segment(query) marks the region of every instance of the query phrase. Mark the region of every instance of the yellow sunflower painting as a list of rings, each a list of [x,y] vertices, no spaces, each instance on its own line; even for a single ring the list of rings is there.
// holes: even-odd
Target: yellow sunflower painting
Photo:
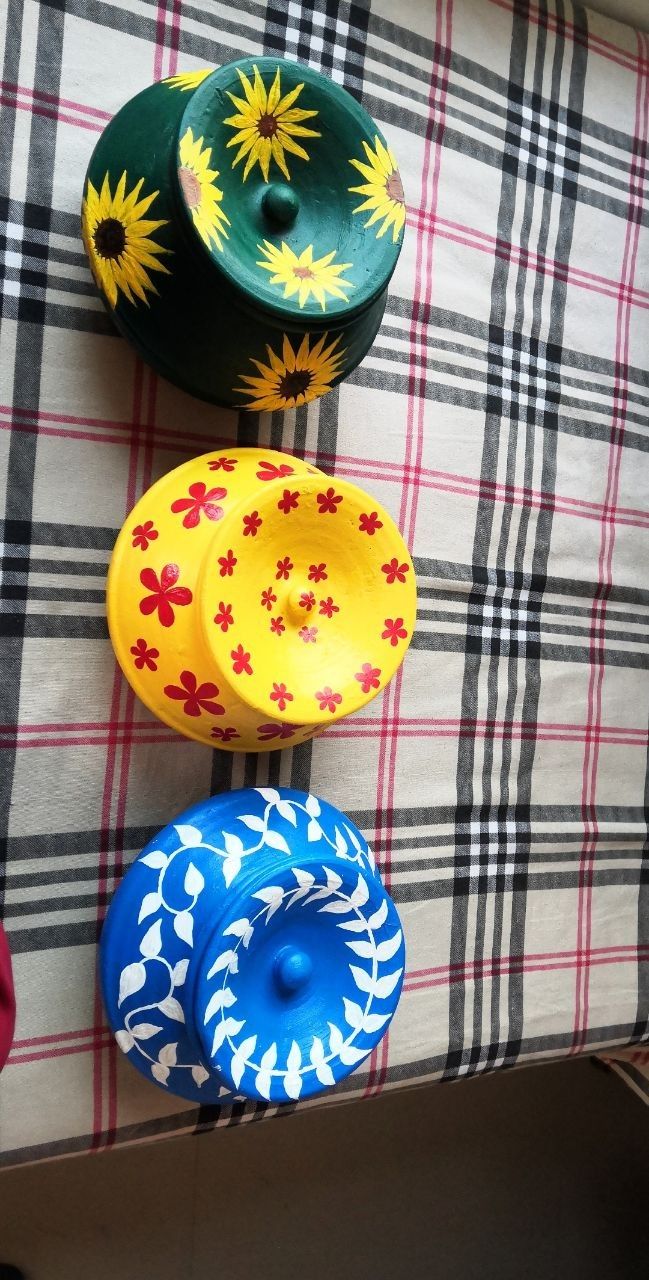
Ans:
[[[226,228],[231,223],[220,205],[224,194],[214,183],[219,171],[210,168],[211,148],[203,145],[203,137],[194,139],[192,128],[187,128],[181,140],[179,150],[180,165],[178,171],[179,180],[186,204],[190,210],[195,227],[209,249],[214,244],[222,252],[222,237],[229,238]]]
[[[158,190],[140,199],[144,179],[140,179],[127,195],[127,175],[125,171],[118,182],[115,193],[111,194],[109,174],[105,175],[100,194],[89,180],[82,206],[82,236],[96,282],[103,291],[112,307],[116,306],[120,292],[132,303],[139,299],[148,305],[147,292],[158,293],[149,273],[158,272],[169,274],[168,268],[159,260],[159,256],[170,252],[152,238],[155,232],[167,224],[167,219],[152,220],[144,218],[158,195]]]
[[[297,295],[300,309],[313,295],[325,311],[328,296],[348,301],[346,292],[354,287],[351,282],[341,279],[341,273],[350,269],[351,263],[334,263],[335,250],[317,259],[313,259],[313,245],[309,245],[298,255],[283,241],[281,248],[264,239],[263,245],[257,245],[264,258],[256,264],[271,273],[271,284],[284,285],[283,297],[287,299]]]
[[[251,362],[259,371],[258,376],[239,376],[247,386],[235,388],[236,392],[251,397],[243,407],[253,410],[284,410],[297,407],[321,396],[330,390],[332,381],[339,375],[341,362],[345,352],[336,349],[341,338],[335,339],[327,346],[328,333],[324,333],[313,347],[309,346],[309,333],[305,335],[296,353],[287,336],[283,336],[282,355],[278,355],[267,345],[268,365],[251,358]]]
[[[243,173],[243,181],[258,162],[264,179],[268,183],[271,159],[275,161],[285,178],[291,181],[285,153],[290,153],[306,160],[310,159],[307,152],[295,139],[299,137],[320,137],[320,133],[304,126],[303,122],[318,115],[317,111],[293,107],[305,85],[299,84],[282,98],[280,71],[278,66],[272,86],[267,91],[256,65],[253,65],[254,85],[241,69],[237,67],[245,99],[236,96],[228,91],[228,95],[237,111],[223,122],[238,131],[226,146],[239,146],[232,168],[247,157]]]
[[[382,220],[381,226],[376,232],[377,238],[381,238],[392,226],[392,241],[396,243],[403,229],[406,214],[403,187],[394,155],[376,135],[374,151],[365,140],[363,144],[368,163],[352,158],[349,163],[357,169],[365,180],[363,185],[350,187],[349,191],[367,197],[353,210],[355,214],[370,211],[370,215],[365,223],[366,228]]]
[[[167,78],[162,82],[170,87],[178,89],[184,92],[194,91],[208,76],[212,74],[213,68],[208,68],[190,72],[183,72]]]

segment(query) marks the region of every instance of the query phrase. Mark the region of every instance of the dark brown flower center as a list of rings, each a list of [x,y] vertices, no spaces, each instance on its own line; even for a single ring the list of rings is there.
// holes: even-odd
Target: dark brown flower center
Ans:
[[[295,370],[284,375],[281,380],[279,386],[279,395],[286,401],[293,400],[297,400],[299,395],[305,394],[312,380],[312,373],[308,370]]]
[[[190,210],[196,207],[200,204],[201,196],[201,188],[200,183],[196,175],[188,168],[181,166],[179,169],[179,179],[185,200]]]
[[[404,193],[399,171],[395,170],[389,177],[386,184],[386,190],[389,197],[395,201],[402,204],[404,203]]]
[[[306,279],[314,279],[314,272],[308,267],[298,266],[293,268],[293,274],[298,278],[303,280]]]
[[[101,221],[95,229],[93,237],[96,250],[99,255],[106,259],[118,259],[123,252],[126,244],[126,233],[123,224],[115,218],[108,218]]]
[[[264,138],[271,138],[278,132],[278,122],[275,116],[271,114],[263,114],[260,118],[257,124],[258,133]]]

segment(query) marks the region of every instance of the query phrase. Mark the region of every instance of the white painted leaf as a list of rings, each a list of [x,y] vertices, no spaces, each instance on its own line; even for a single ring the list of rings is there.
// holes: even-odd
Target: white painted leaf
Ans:
[[[338,1027],[329,1022],[330,1036],[329,1042],[331,1054],[339,1054],[343,1041],[343,1037],[342,1033]]]
[[[157,1063],[153,1063],[151,1066],[151,1072],[154,1078],[162,1084],[166,1084],[169,1074],[169,1068],[163,1064]]]
[[[205,882],[202,874],[194,864],[190,863],[185,874],[184,885],[185,892],[189,895],[195,897],[199,895],[204,887]]]
[[[161,1012],[171,1019],[184,1023],[185,1019],[183,1008],[177,999],[169,994],[158,1006]]]
[[[362,1030],[370,1034],[372,1034],[379,1030],[390,1020],[391,1014],[379,1015],[381,1014],[367,1014],[363,1021]]]
[[[345,824],[345,830],[353,846],[357,853],[361,853],[365,852],[354,830],[347,824]]]
[[[292,871],[299,886],[303,889],[307,891],[312,887],[315,882],[315,877],[310,873],[298,867],[293,867]]]
[[[295,827],[297,824],[297,818],[294,810],[288,802],[280,800],[277,805],[277,811],[280,816],[291,825]]]
[[[323,1043],[319,1037],[314,1037],[310,1055],[311,1063],[316,1066],[323,1062],[325,1057],[325,1053]]]
[[[351,1066],[355,1065],[368,1056],[369,1050],[365,1049],[360,1049],[348,1044],[343,1044],[338,1055],[341,1062],[345,1065]]]
[[[342,884],[342,878],[338,874],[327,867],[323,867],[323,871],[325,872],[329,889],[335,891],[339,890]]]
[[[224,969],[228,968],[233,972],[237,972],[237,958],[235,950],[226,950],[218,955],[207,974],[207,979],[211,978],[217,973]]]
[[[143,1022],[132,1027],[132,1034],[135,1039],[141,1040],[145,1040],[150,1038],[161,1031],[162,1027],[149,1023]]]
[[[172,1067],[176,1065],[177,1061],[177,1053],[178,1043],[174,1042],[163,1046],[158,1055],[158,1060],[161,1065],[168,1067]]]
[[[222,868],[226,887],[229,887],[232,882],[239,872],[241,865],[241,860],[237,857],[232,856],[224,860],[222,864]]]
[[[143,855],[140,859],[140,864],[145,865],[154,869],[163,869],[167,864],[168,859],[166,854],[160,850],[154,850],[149,853]]]
[[[363,875],[359,874],[357,885],[351,896],[351,902],[355,908],[362,906],[368,901],[369,895],[369,889],[367,881]]]
[[[260,1066],[263,1070],[271,1071],[275,1066],[277,1061],[277,1047],[276,1043],[272,1043],[261,1057]]]
[[[319,913],[344,914],[349,913],[352,909],[351,901],[347,899],[336,899],[319,908]]]
[[[223,840],[227,854],[233,857],[239,858],[245,849],[241,838],[233,833],[223,832]]]
[[[238,1088],[246,1067],[248,1058],[254,1051],[257,1040],[257,1034],[245,1039],[237,1048],[233,1056],[230,1069],[232,1078],[235,1088]]]
[[[250,927],[250,923],[248,919],[244,917],[231,922],[223,931],[223,936],[232,936],[244,938]]]
[[[329,887],[325,885],[326,886],[315,889],[309,898],[307,903],[304,905],[310,905],[316,901],[326,899],[331,897],[333,892]]]
[[[209,1079],[209,1072],[201,1065],[196,1065],[192,1067],[191,1073],[195,1083],[199,1088],[207,1080]]]
[[[362,941],[348,941],[344,944],[361,958],[372,958],[375,953],[375,947],[372,942]]]
[[[185,941],[189,946],[193,946],[193,918],[190,911],[184,911],[174,916],[174,931],[181,940]]]
[[[146,970],[144,964],[140,961],[128,965],[122,970],[120,976],[118,1005],[121,1005],[124,1000],[130,995],[135,993],[144,986],[146,979]]]
[[[302,1064],[302,1055],[299,1045],[294,1041],[293,1041],[287,1057],[287,1067],[290,1072],[297,1071]]]
[[[307,829],[307,840],[310,842],[314,842],[320,840],[323,834],[322,829],[318,822],[314,819],[310,819]]]
[[[172,979],[174,987],[178,987],[184,985],[186,979],[189,962],[189,958],[185,958],[178,961],[174,967],[172,973]]]
[[[369,864],[372,870],[376,870],[376,862],[374,854],[372,848],[368,845],[366,852],[366,857]]]
[[[256,815],[238,815],[238,820],[251,830],[259,833],[265,830],[265,825],[264,820]]]
[[[145,934],[140,943],[140,951],[143,956],[147,958],[153,958],[160,954],[162,946],[161,937],[161,921],[158,920],[153,923]]]
[[[350,921],[342,921],[338,922],[336,927],[349,932],[356,933],[367,932],[367,923],[361,919],[356,918]]]
[[[269,829],[266,833],[265,838],[265,842],[266,846],[286,854],[290,854],[290,849],[284,837],[278,832]]]
[[[246,931],[242,939],[242,944],[245,949],[248,949],[250,941],[253,935],[254,930],[251,925]]]
[[[332,1070],[328,1063],[322,1062],[316,1068],[316,1077],[323,1086],[330,1087],[335,1084],[335,1079]]]
[[[204,1026],[209,1020],[216,1013],[223,1009],[231,1007],[236,1001],[236,997],[230,988],[225,987],[215,992],[210,999],[204,1013]]]
[[[311,818],[315,818],[319,816],[321,812],[321,807],[319,801],[315,795],[309,793],[306,798],[305,805],[306,812],[308,813]]]
[[[280,796],[278,791],[272,788],[256,788],[257,793],[267,802],[271,804],[277,804],[280,800]]]
[[[213,1057],[224,1042],[227,1037],[232,1037],[238,1034],[245,1024],[245,1021],[238,1021],[231,1017],[227,1017],[217,1024],[212,1045],[211,1056]]]
[[[383,999],[388,997],[394,991],[403,971],[401,967],[398,970],[377,980],[375,987],[375,993],[378,998]]]
[[[124,1053],[128,1053],[134,1044],[134,1036],[127,1030],[121,1030],[115,1033],[115,1038],[119,1047]]]
[[[302,1086],[302,1076],[297,1072],[291,1072],[287,1071],[283,1078],[283,1085],[287,1096],[293,1100],[298,1100]]]
[[[283,890],[278,886],[268,886],[252,895],[266,904],[268,908],[266,918],[266,923],[270,920],[281,904],[283,897]]]
[[[376,950],[377,959],[381,962],[386,961],[392,958],[400,948],[402,937],[401,929],[391,938],[386,940],[379,944]]]
[[[196,847],[202,845],[202,833],[196,828],[190,825],[175,825],[175,829],[184,847]]]
[[[255,1086],[260,1095],[270,1101],[271,1083],[271,1070],[275,1065],[277,1058],[277,1046],[273,1043],[265,1052],[261,1058],[260,1069],[255,1078]]]
[[[382,927],[387,919],[388,913],[388,904],[387,899],[384,899],[377,910],[368,919],[367,923],[370,929],[375,930]]]
[[[345,1018],[349,1025],[356,1029],[360,1028],[363,1020],[363,1010],[359,1005],[351,1001],[347,997],[343,997],[343,1001],[345,1010]]]
[[[336,848],[336,852],[340,855],[346,854],[348,850],[348,844],[338,827],[336,826],[334,830]]]
[[[138,924],[142,922],[144,919],[153,914],[160,908],[162,900],[160,893],[156,891],[148,893],[143,897],[138,916]]]
[[[365,970],[350,964],[350,971],[354,979],[356,986],[365,993],[372,993],[375,988],[370,974]]]

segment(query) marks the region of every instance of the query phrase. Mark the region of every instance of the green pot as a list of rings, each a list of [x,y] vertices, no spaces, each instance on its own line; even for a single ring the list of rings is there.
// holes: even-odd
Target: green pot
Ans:
[[[406,207],[396,162],[372,119],[345,91],[325,77],[297,63],[264,57],[233,62],[213,71],[186,73],[150,86],[126,104],[102,133],[88,167],[82,213],[83,239],[96,282],[119,330],[158,372],[187,391],[211,402],[255,410],[294,408],[325,393],[359,364],[372,344],[384,313],[388,282],[399,258]]]

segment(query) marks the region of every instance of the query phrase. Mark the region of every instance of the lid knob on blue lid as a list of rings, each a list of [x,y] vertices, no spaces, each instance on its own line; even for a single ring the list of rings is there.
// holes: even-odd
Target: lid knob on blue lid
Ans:
[[[281,994],[285,996],[294,995],[305,987],[309,981],[313,968],[312,960],[306,951],[290,946],[286,946],[278,952],[275,960],[274,973],[276,984]]]

